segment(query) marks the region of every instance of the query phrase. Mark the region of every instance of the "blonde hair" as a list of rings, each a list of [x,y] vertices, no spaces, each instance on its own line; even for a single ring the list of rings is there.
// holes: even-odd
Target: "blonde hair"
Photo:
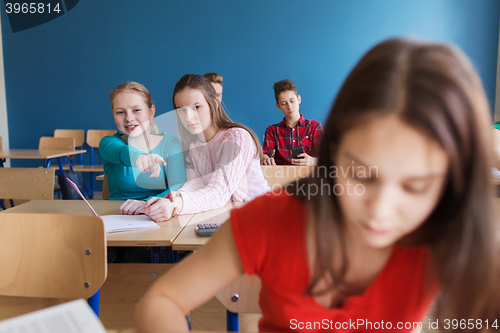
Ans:
[[[125,82],[117,86],[111,91],[110,96],[111,105],[113,110],[113,101],[116,96],[120,93],[126,91],[130,91],[138,93],[142,97],[145,104],[151,109],[153,105],[153,101],[150,93],[145,86],[137,82],[129,81],[131,82]],[[158,128],[151,118],[150,123],[151,134],[158,134]]]

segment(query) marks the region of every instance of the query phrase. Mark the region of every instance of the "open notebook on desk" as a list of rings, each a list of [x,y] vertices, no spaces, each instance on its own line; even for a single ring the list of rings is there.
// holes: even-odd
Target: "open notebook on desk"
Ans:
[[[87,303],[82,299],[69,302],[16,317],[9,319],[0,322],[0,333],[106,333],[106,330]]]
[[[104,216],[100,216],[103,221],[105,225],[105,229],[107,233],[123,231],[143,229],[156,228],[160,228],[160,226],[153,221],[146,215],[106,215]],[[89,207],[94,215],[99,216],[94,209],[79,190],[77,185],[73,182],[70,179],[66,178],[71,185],[79,194]]]

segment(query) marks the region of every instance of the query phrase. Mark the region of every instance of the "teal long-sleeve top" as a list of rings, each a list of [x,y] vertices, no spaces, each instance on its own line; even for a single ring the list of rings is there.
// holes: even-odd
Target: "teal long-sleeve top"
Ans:
[[[108,183],[110,194],[108,198],[111,200],[124,200],[129,199],[146,200],[154,196],[158,197],[162,197],[171,191],[179,189],[186,181],[186,175],[182,151],[179,140],[173,135],[166,133],[158,134],[163,136],[162,141],[149,153],[159,155],[166,161],[167,165],[161,167],[161,171],[159,177],[150,177],[150,173],[141,173],[135,163],[138,156],[147,153],[127,144],[121,137],[118,132],[114,135],[105,137],[100,141],[99,150],[103,163],[103,167]]]

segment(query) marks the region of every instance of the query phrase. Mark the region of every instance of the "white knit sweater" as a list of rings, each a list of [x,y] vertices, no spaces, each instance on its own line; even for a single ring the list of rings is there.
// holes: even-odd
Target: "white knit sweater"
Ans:
[[[240,128],[220,129],[211,140],[205,143],[198,142],[190,146],[188,158],[193,164],[193,168],[186,168],[187,182],[178,190],[183,199],[183,208],[181,214],[191,214],[221,207],[230,201],[240,202],[249,201],[271,190],[264,179],[260,165],[260,161],[254,141],[248,131]]]

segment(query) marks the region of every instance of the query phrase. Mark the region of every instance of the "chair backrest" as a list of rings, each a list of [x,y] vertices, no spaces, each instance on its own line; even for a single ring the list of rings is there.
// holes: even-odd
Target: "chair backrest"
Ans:
[[[50,137],[41,137],[39,141],[39,150],[75,150],[75,138],[71,137],[64,137],[60,138]]]
[[[251,276],[244,275],[236,280],[230,285],[218,293],[215,297],[224,305],[226,309],[234,313],[262,313],[258,303],[261,286],[261,280],[257,275]]]
[[[0,168],[0,198],[7,199],[20,199],[24,200],[47,199],[53,199],[55,169],[51,168]]]
[[[103,179],[102,194],[102,198],[103,200],[107,200],[110,194],[109,188],[107,180],[105,173]]]
[[[115,134],[117,130],[88,130],[87,133],[87,137],[86,141],[89,146],[93,148],[98,148],[100,140],[105,136],[110,136]]]
[[[84,144],[85,140],[85,134],[83,129],[67,130],[69,129],[56,129],[54,132],[54,137],[60,138],[64,137],[75,138],[75,147],[80,147]]]
[[[15,315],[13,305],[24,309],[15,309],[17,314],[24,313],[38,305],[45,299],[65,299],[88,298],[95,294],[105,281],[107,274],[106,251],[106,236],[103,222],[100,217],[90,216],[46,214],[1,213],[0,218],[0,284],[0,296],[10,296],[0,298],[0,317]],[[23,302],[18,301],[21,296]]]
[[[283,186],[297,179],[306,177],[315,167],[313,166],[294,166],[274,165],[270,166],[268,165],[261,165],[261,167],[264,177],[268,182],[269,187],[273,190],[279,189]]]

